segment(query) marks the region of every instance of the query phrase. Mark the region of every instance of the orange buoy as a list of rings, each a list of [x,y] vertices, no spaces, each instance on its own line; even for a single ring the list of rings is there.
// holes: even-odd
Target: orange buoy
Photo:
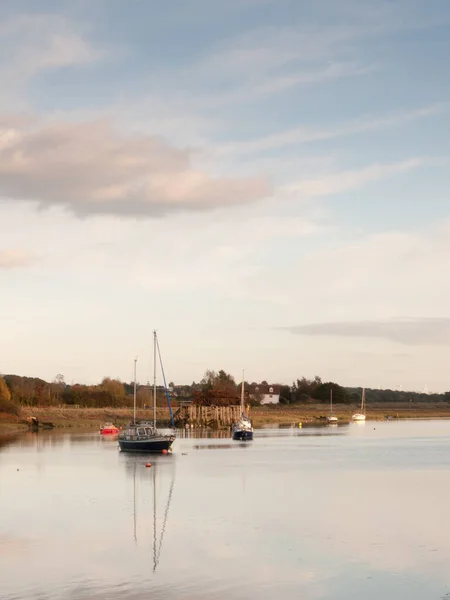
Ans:
[[[152,464],[150,463],[146,463],[145,467],[146,466],[148,468],[152,466]]]
[[[168,453],[167,449],[163,449],[162,452],[162,454],[167,454]]]

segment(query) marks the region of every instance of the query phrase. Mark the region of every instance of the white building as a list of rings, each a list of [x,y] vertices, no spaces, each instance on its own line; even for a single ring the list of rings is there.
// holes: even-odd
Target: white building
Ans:
[[[249,392],[250,396],[254,399],[259,400],[261,404],[276,404],[280,402],[280,390],[281,386],[276,384],[267,384],[254,384],[250,385]]]

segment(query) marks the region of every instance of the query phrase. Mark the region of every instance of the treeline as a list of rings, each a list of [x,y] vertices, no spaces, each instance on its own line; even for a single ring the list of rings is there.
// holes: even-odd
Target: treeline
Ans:
[[[0,412],[16,413],[19,406],[35,406],[62,405],[86,407],[131,407],[133,403],[133,383],[128,383],[106,376],[98,385],[67,384],[63,375],[58,374],[51,383],[42,379],[12,375],[0,376]],[[312,379],[303,378],[295,380],[291,385],[271,384],[279,390],[281,404],[306,404],[329,403],[331,392],[335,404],[357,404],[361,402],[362,388],[344,387],[334,382],[324,382],[317,376]],[[233,376],[222,370],[217,371],[207,370],[200,382],[189,385],[176,385],[172,382],[169,383],[169,393],[172,399],[191,399],[200,395],[204,398],[228,398],[231,405],[239,401],[241,381],[236,382]],[[430,394],[392,390],[366,389],[366,400],[369,404],[392,403],[437,403],[450,400],[450,391],[443,394]],[[137,404],[139,408],[150,407],[153,403],[153,389],[147,385],[137,385]],[[258,405],[261,399],[255,389],[259,386],[268,385],[266,381],[259,383],[253,382],[245,382],[246,398],[252,405]],[[166,404],[165,390],[160,385],[157,389],[157,405]]]
[[[106,377],[97,385],[87,385],[79,384],[67,385],[62,375],[57,375],[51,383],[39,378],[24,377],[15,375],[4,375],[0,380],[4,382],[0,386],[0,400],[9,401],[17,405],[28,406],[56,406],[64,404],[69,406],[92,407],[131,407],[133,403],[133,383],[124,383],[117,379]],[[140,385],[137,388],[137,403],[139,407],[149,406],[153,401],[152,391],[148,386]],[[157,403],[160,404],[164,399],[164,389],[157,388]]]
[[[313,379],[308,379],[304,377],[295,381],[291,386],[281,386],[281,397],[279,401],[287,404],[306,403],[329,402],[331,389],[333,396],[333,403],[356,404],[361,403],[362,393],[362,387],[344,387],[332,382],[322,382],[321,378],[317,376]],[[386,390],[366,388],[365,393],[366,402],[372,404],[391,403],[389,404],[414,402],[419,403],[433,403],[446,402],[450,401],[450,392],[429,394],[425,393],[393,390],[387,389]]]

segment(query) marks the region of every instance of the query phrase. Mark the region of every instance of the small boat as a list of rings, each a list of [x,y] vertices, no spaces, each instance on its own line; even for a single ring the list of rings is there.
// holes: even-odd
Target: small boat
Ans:
[[[232,424],[232,436],[233,440],[249,441],[253,439],[253,429],[251,421],[249,417],[245,415],[244,400],[244,371],[243,376],[241,392],[241,415],[238,421]]]
[[[133,420],[125,429],[120,432],[118,439],[119,446],[121,451],[128,452],[163,453],[169,452],[176,437],[175,435],[166,435],[159,432],[156,426],[156,362],[157,344],[156,331],[154,331],[154,384],[153,388],[154,412],[153,422],[143,421],[136,420],[136,368],[137,358],[134,362],[134,407]],[[171,411],[172,425],[173,427],[173,417]],[[162,366],[161,356],[159,356],[160,360]]]
[[[352,415],[352,420],[356,422],[361,422],[366,420],[365,409],[365,388],[363,388],[362,392],[361,407],[361,411],[356,413]]]
[[[327,418],[327,421],[329,425],[337,425],[338,421],[338,418],[333,414],[332,397],[332,389],[330,389],[330,414]]]
[[[108,422],[101,426],[100,429],[99,433],[103,435],[115,435],[119,433],[119,428],[118,428],[112,423]]]

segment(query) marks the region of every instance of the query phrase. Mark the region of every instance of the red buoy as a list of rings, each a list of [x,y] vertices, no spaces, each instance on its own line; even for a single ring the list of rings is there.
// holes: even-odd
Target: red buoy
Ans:
[[[168,453],[167,449],[163,449],[162,452],[162,454],[167,454]]]
[[[151,463],[146,463],[146,465],[144,465],[148,468],[152,466]]]

